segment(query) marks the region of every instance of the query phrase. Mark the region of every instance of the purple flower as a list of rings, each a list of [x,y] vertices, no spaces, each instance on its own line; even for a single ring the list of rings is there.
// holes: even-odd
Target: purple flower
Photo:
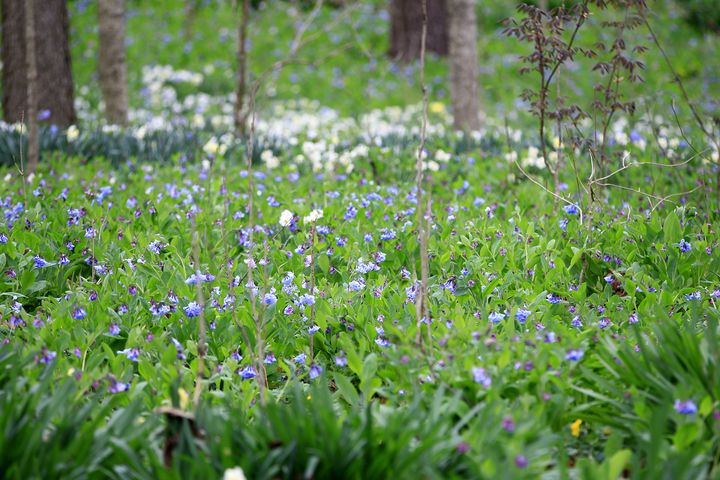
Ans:
[[[275,364],[277,361],[276,357],[273,352],[268,352],[270,353],[267,353],[263,362],[264,364],[268,365]]]
[[[691,248],[691,243],[686,241],[685,239],[681,239],[681,241],[677,244],[674,245],[678,246],[680,251],[684,253],[690,251],[692,247]]]
[[[306,354],[302,353],[299,354],[292,360],[296,363],[304,364],[306,360]]]
[[[48,350],[47,347],[43,347],[41,351],[35,358],[36,363],[48,365],[56,358],[56,352]]]
[[[86,317],[86,312],[83,308],[79,307],[73,311],[73,318],[77,320],[78,320],[82,319]]]
[[[251,379],[256,377],[257,375],[253,366],[247,365],[249,366],[244,367],[239,373],[242,378],[245,379]]]
[[[322,367],[314,363],[310,366],[309,374],[309,378],[314,379],[321,375],[323,371]]]
[[[127,391],[130,387],[130,383],[118,382],[114,378],[110,380],[110,384],[108,390],[109,393],[113,393],[113,394]]]
[[[305,293],[300,296],[298,300],[300,304],[309,306],[315,304],[315,295]]]
[[[46,267],[50,265],[51,264],[41,257],[37,255],[34,258],[34,264],[35,268],[42,268]]]
[[[578,361],[582,359],[584,355],[584,351],[577,349],[570,349],[566,355],[565,359],[569,361]]]
[[[547,301],[552,304],[557,304],[561,303],[562,299],[558,296],[552,293],[551,293],[546,296]]]
[[[563,207],[563,209],[567,214],[571,215],[575,215],[579,213],[579,207],[575,204],[570,204],[572,205],[567,205]]]
[[[351,291],[359,291],[363,289],[364,289],[365,285],[364,281],[361,279],[357,280],[353,280],[349,282],[348,286],[348,290]]]
[[[174,345],[176,349],[177,354],[177,358],[181,360],[185,360],[186,358],[182,344],[176,339],[174,337],[170,339]]]
[[[491,312],[488,318],[492,323],[498,323],[502,321],[505,317],[506,316],[502,313],[498,312]]]
[[[529,317],[531,313],[529,310],[523,309],[518,309],[515,314],[515,318],[522,324],[526,322],[527,318]]]
[[[277,301],[277,296],[273,293],[269,292],[264,295],[264,299],[263,300],[265,304],[270,306],[275,304]]]
[[[475,382],[482,385],[483,387],[488,388],[491,386],[492,381],[490,376],[486,372],[484,368],[480,367],[473,367],[472,372],[473,378]]]
[[[686,300],[691,301],[696,300],[694,301],[698,301],[702,299],[702,295],[700,291],[696,291],[685,295]]]
[[[335,362],[336,366],[341,367],[347,366],[347,359],[344,354],[345,353],[341,351],[335,358]]]
[[[148,249],[152,252],[156,254],[160,254],[162,250],[166,245],[159,241],[153,241],[148,245]]]
[[[183,309],[186,314],[189,318],[191,318],[199,316],[201,312],[201,308],[199,304],[197,302],[193,301],[194,302],[191,302],[185,307]]]
[[[503,429],[509,433],[513,433],[515,430],[516,426],[514,421],[512,417],[508,416],[507,416],[502,419],[502,423],[501,424]]]
[[[691,400],[682,401],[680,400],[675,400],[674,408],[678,413],[686,415],[693,415],[697,413],[698,409],[695,403]]]
[[[308,333],[312,335],[320,330],[320,327],[316,325],[314,325],[308,328]]]
[[[136,363],[138,359],[140,354],[140,350],[137,348],[129,348],[131,349],[126,349],[116,352],[119,354],[125,355],[128,359]]]
[[[118,325],[114,323],[111,323],[108,329],[109,334],[112,335],[117,335],[120,333],[120,329]]]

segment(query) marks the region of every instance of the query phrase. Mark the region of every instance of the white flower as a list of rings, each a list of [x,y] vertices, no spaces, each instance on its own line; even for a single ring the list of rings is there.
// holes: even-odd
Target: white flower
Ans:
[[[279,224],[284,227],[288,227],[291,223],[293,218],[293,214],[292,212],[288,210],[284,210],[280,215]]]
[[[532,146],[528,148],[527,156],[522,160],[523,167],[534,167],[540,169],[544,168],[545,166],[543,157],[541,156],[538,148]]]
[[[435,159],[439,162],[443,163],[447,163],[451,158],[452,157],[450,153],[444,151],[444,150],[441,149],[436,151],[435,155]]]
[[[66,134],[68,142],[72,142],[78,138],[80,133],[78,128],[74,125],[72,125],[67,129]]]
[[[307,223],[313,223],[317,221],[319,219],[323,217],[323,211],[321,210],[316,209],[312,211],[311,210],[310,214],[304,217],[304,222]]]
[[[195,114],[192,118],[192,123],[193,127],[198,128],[204,128],[205,124],[205,120],[202,115],[198,114]]]
[[[261,154],[261,160],[264,161],[268,169],[272,169],[277,168],[280,164],[279,158],[275,156],[271,150],[264,150]]]
[[[430,162],[426,162],[424,161],[422,162],[423,168],[423,170],[429,170],[434,172],[438,171],[440,167],[438,163],[433,160],[428,161]]]
[[[227,149],[227,146],[219,143],[217,139],[213,135],[203,147],[203,151],[208,155],[212,155],[213,156],[217,155],[221,155],[225,153]]]
[[[223,480],[246,480],[246,477],[241,467],[235,467],[230,469],[225,470],[223,477]]]

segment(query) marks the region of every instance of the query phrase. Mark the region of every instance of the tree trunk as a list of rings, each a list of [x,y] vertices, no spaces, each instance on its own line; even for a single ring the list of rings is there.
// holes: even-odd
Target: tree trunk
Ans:
[[[401,61],[411,61],[419,58],[422,29],[422,15],[421,2],[417,0],[391,0],[390,10],[391,20],[391,33],[389,56],[394,59]],[[448,10],[446,0],[427,0],[428,20],[426,46],[426,50],[441,55],[448,55]]]
[[[35,49],[36,64],[42,67],[37,70],[36,94],[38,110],[42,119],[59,126],[67,126],[75,123],[76,117],[73,102],[74,89],[71,70],[69,42],[69,20],[65,0],[33,0],[35,32],[42,32],[36,36]],[[1,0],[2,30],[2,46],[0,53],[3,62],[2,75],[2,99],[4,120],[9,123],[19,122],[23,117],[27,117],[27,80],[28,76],[26,54],[25,27],[25,12],[26,0]]]
[[[32,1],[27,1],[25,5],[25,42],[27,46],[26,64],[27,80],[26,90],[27,100],[27,105],[26,120],[28,127],[28,147],[27,162],[25,167],[23,167],[23,174],[27,173],[31,174],[35,172],[39,163],[39,134],[37,100],[37,67],[35,51],[36,37],[34,18],[34,5]]]
[[[450,81],[454,126],[454,128],[465,131],[476,130],[480,129],[478,85],[477,30],[474,0],[448,0],[449,12],[449,25]]]
[[[98,65],[100,84],[105,106],[105,115],[109,123],[126,126],[128,118],[128,100],[127,69],[125,43],[125,0],[99,0],[98,7],[99,42],[99,54]]]

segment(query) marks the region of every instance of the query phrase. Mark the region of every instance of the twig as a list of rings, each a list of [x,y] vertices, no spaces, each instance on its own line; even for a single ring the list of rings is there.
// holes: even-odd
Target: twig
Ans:
[[[423,189],[424,181],[423,156],[425,144],[428,119],[428,91],[425,81],[425,63],[427,32],[427,0],[422,0],[422,27],[420,57],[420,85],[423,97],[422,121],[420,133],[420,143],[416,153],[416,208],[418,235],[420,248],[421,278],[419,290],[416,294],[416,343],[421,344],[421,325],[426,316],[428,321],[430,321],[428,308],[427,291],[428,286],[429,266],[427,234],[423,220]]]
[[[200,310],[198,317],[198,323],[197,366],[195,386],[193,398],[194,409],[198,409],[202,388],[202,384],[205,373],[205,359],[207,351],[205,314],[204,315],[205,303],[202,288],[202,283],[199,277],[200,270],[199,253],[199,236],[196,223],[195,216],[192,216],[192,248],[193,262],[196,291],[196,297]]]

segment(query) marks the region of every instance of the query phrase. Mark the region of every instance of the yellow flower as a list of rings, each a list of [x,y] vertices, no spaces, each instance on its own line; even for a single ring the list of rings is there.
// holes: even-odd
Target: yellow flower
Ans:
[[[579,437],[580,433],[580,428],[582,423],[582,419],[576,419],[570,426],[571,433],[573,437]]]
[[[445,105],[441,102],[432,102],[429,104],[429,108],[430,112],[435,113],[441,113],[445,111]]]
[[[187,391],[182,388],[181,387],[178,391],[180,402],[180,408],[184,410],[187,409],[189,402],[189,396],[187,392]]]

